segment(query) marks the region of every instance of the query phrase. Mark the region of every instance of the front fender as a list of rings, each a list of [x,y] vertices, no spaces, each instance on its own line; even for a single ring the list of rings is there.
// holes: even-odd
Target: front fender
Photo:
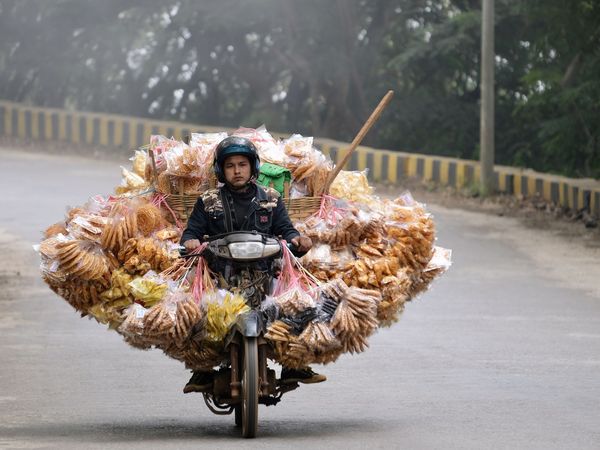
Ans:
[[[264,322],[262,316],[259,312],[255,310],[248,311],[250,312],[239,315],[236,321],[235,325],[235,329],[242,335],[246,337],[257,337],[263,332]]]

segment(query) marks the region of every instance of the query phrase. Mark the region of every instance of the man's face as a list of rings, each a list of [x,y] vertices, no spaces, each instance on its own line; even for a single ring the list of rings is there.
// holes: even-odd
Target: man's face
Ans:
[[[240,189],[244,188],[250,179],[252,172],[249,158],[242,155],[234,155],[226,158],[224,162],[223,169],[226,181],[233,189]]]

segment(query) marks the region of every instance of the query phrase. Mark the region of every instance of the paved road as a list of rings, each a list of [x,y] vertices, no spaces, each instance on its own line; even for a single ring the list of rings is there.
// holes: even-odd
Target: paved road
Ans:
[[[142,352],[127,347],[117,334],[106,331],[95,322],[79,319],[69,306],[46,288],[37,275],[37,258],[31,249],[41,230],[61,217],[67,205],[81,204],[89,195],[110,192],[120,179],[118,163],[17,153],[0,149],[0,250],[0,448],[233,448],[299,448],[514,449],[600,449],[600,297],[597,253],[560,237],[524,229],[514,220],[431,207],[439,230],[439,244],[454,249],[454,267],[423,296],[408,306],[400,323],[373,336],[370,349],[362,355],[344,357],[336,364],[322,368],[330,381],[293,392],[277,407],[261,407],[259,439],[241,441],[230,417],[213,416],[204,406],[200,397],[184,396],[180,391],[188,376],[181,364],[156,351]]]

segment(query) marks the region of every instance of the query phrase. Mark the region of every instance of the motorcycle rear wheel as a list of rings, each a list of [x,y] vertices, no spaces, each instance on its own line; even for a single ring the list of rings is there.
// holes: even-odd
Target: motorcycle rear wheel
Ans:
[[[259,379],[258,345],[256,337],[244,337],[243,371],[242,384],[241,388],[242,392],[242,405],[241,409],[242,427],[242,434],[244,438],[254,438],[257,432],[258,422]]]

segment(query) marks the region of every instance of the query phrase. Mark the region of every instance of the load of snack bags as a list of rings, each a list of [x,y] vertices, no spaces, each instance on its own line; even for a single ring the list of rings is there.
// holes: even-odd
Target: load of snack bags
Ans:
[[[179,241],[186,222],[169,205],[169,197],[174,193],[196,196],[215,185],[212,167],[215,146],[228,135],[224,133],[193,133],[188,143],[153,135],[147,148],[134,151],[131,168],[121,168],[123,180],[112,195],[97,195],[81,206],[69,209],[64,219],[48,228],[39,247],[42,277],[52,290],[72,305],[83,316],[89,316],[121,334],[127,343],[139,349],[157,348],[194,370],[212,368],[227,359],[223,342],[239,315],[251,310],[247,300],[221,277],[211,272],[203,256],[184,260],[179,257]],[[292,175],[289,198],[321,197],[321,206],[313,215],[295,223],[296,229],[313,240],[313,249],[299,260],[285,248],[275,288],[259,308],[268,324],[265,338],[271,342],[275,359],[288,367],[303,367],[309,364],[334,362],[341,354],[363,352],[368,346],[368,338],[380,327],[389,326],[398,320],[406,302],[428,288],[431,281],[449,268],[451,251],[434,245],[435,231],[431,214],[407,192],[393,200],[376,197],[364,172],[341,171],[326,194],[321,191],[335,164],[314,146],[312,138],[294,135],[284,140],[276,140],[262,127],[258,129],[241,128],[232,134],[249,138],[257,147],[261,161],[285,167]]]

